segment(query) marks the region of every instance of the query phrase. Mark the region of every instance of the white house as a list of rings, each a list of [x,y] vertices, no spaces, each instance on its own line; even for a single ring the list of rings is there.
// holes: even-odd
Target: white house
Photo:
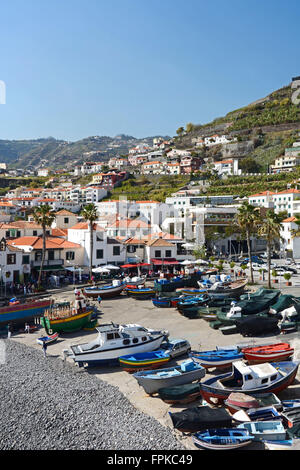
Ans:
[[[290,217],[282,221],[282,228],[280,233],[281,241],[280,240],[282,252],[283,250],[286,255],[291,255],[295,259],[300,258],[300,237],[292,237],[292,230],[296,230],[300,228],[298,226],[295,222],[296,218],[294,217]]]

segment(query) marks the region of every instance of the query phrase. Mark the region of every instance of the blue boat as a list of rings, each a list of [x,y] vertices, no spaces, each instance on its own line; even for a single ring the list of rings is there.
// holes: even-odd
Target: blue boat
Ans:
[[[223,368],[231,366],[232,362],[236,360],[241,359],[245,356],[243,354],[238,348],[228,349],[218,349],[208,351],[201,351],[199,352],[195,351],[191,351],[190,356],[198,362],[207,369],[212,368]]]
[[[261,407],[252,409],[244,410],[240,410],[233,414],[233,418],[237,421],[242,422],[240,423],[251,421],[258,421],[277,420],[281,420],[282,416],[275,407],[271,406],[267,406],[265,407]]]
[[[194,443],[196,447],[214,450],[222,450],[229,449],[227,450],[237,449],[245,446],[249,444],[254,440],[254,436],[251,435],[248,430],[235,428],[219,428],[217,429],[210,429],[200,432],[195,433],[192,437]]]
[[[154,281],[154,289],[159,292],[172,292],[176,290],[178,288],[184,287],[185,282],[184,278],[180,277],[175,277],[177,278],[172,278],[171,280],[165,279],[158,279]]]
[[[157,298],[152,298],[152,302],[155,307],[162,308],[166,308],[171,307],[171,299],[166,297],[159,297]]]
[[[267,440],[272,441],[276,441],[280,440],[281,441],[286,439],[286,431],[281,421],[279,420],[274,420],[270,421],[262,421],[246,422],[237,426],[238,429],[245,429],[249,431],[249,433],[253,435],[255,441],[262,441]]]
[[[159,350],[157,351],[152,351],[130,355],[126,355],[119,357],[119,361],[120,365],[125,371],[130,372],[149,369],[156,369],[164,366],[170,359],[169,354],[165,351]]]
[[[177,302],[177,308],[179,311],[183,310],[183,311],[187,308],[201,305],[205,303],[209,300],[209,298],[207,294],[204,293],[200,295],[187,296]]]
[[[6,324],[13,321],[15,323],[28,321],[38,316],[43,316],[44,312],[50,307],[51,303],[51,299],[31,299],[24,302],[20,302],[15,299],[11,299],[8,306],[0,307],[0,324]]]

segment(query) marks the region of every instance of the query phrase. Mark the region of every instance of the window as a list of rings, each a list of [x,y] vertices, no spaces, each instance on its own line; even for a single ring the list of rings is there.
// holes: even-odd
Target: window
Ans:
[[[21,236],[21,232],[19,231],[18,230],[16,236],[19,237]]]
[[[48,253],[48,260],[54,260],[55,256],[55,254],[54,250],[49,250]]]
[[[10,237],[10,231],[6,231],[5,233],[5,237],[8,238]]]
[[[42,257],[42,251],[37,251],[35,254],[35,261],[41,261]]]
[[[111,340],[114,339],[114,334],[112,333],[108,333],[107,336],[107,340]]]
[[[73,251],[70,251],[66,252],[66,260],[67,260],[71,261],[75,259],[75,252]]]
[[[161,251],[159,250],[155,250],[155,258],[160,258],[161,256]]]
[[[33,236],[37,236],[37,231],[35,230],[33,230]]]
[[[68,224],[69,223],[69,219],[70,218],[66,217],[64,219],[64,224]]]
[[[113,246],[113,256],[119,256],[120,254],[120,246]]]
[[[103,258],[103,249],[97,249],[96,252],[96,258],[99,259]]]
[[[264,378],[263,380],[262,378],[261,384],[264,384],[268,382],[268,378]]]
[[[171,258],[172,254],[171,250],[166,250],[166,256],[167,258]]]
[[[29,264],[30,262],[30,256],[28,255],[23,255],[22,260],[22,264]]]
[[[7,257],[7,264],[10,265],[16,264],[16,254],[8,254]]]

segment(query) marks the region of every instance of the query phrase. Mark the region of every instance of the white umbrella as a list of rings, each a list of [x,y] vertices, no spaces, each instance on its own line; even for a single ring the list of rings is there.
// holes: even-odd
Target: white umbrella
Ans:
[[[184,248],[189,249],[193,249],[194,248],[194,244],[188,243],[186,243],[182,245]]]
[[[208,265],[209,264],[206,260],[198,259],[193,263],[198,264],[203,264]]]
[[[105,269],[112,270],[119,270],[120,268],[120,267],[113,265],[109,264],[102,267]]]
[[[91,270],[95,273],[108,273],[110,272],[109,269],[105,268],[100,266],[101,267],[94,268]]]
[[[190,265],[194,264],[194,261],[186,260],[180,263],[182,265]]]

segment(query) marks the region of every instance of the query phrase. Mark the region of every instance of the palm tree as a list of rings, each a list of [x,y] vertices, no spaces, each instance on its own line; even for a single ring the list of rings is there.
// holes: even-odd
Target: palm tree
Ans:
[[[93,255],[93,230],[94,222],[98,219],[97,208],[93,203],[86,205],[83,209],[82,208],[81,214],[84,218],[89,224],[90,236],[90,280],[92,280]]]
[[[292,238],[300,237],[300,214],[295,214],[295,220],[293,221],[297,226],[297,228],[295,229],[291,229],[291,234]]]
[[[240,231],[245,234],[247,242],[248,254],[250,269],[250,277],[251,283],[254,283],[252,263],[252,257],[251,242],[250,237],[255,232],[260,220],[259,209],[252,205],[246,200],[238,209],[238,213],[236,214],[235,221]]]
[[[282,222],[286,216],[286,212],[275,213],[273,210],[269,209],[264,216],[261,224],[258,229],[258,235],[265,239],[267,243],[267,252],[268,274],[268,287],[271,288],[271,248],[273,244],[276,240],[280,239],[280,231],[282,227],[281,221]]]
[[[35,208],[33,212],[33,217],[35,222],[42,226],[43,233],[42,236],[43,240],[42,257],[39,274],[38,278],[37,287],[39,288],[41,284],[42,274],[43,269],[45,260],[46,252],[46,228],[51,226],[55,218],[55,213],[48,204],[46,204]]]

